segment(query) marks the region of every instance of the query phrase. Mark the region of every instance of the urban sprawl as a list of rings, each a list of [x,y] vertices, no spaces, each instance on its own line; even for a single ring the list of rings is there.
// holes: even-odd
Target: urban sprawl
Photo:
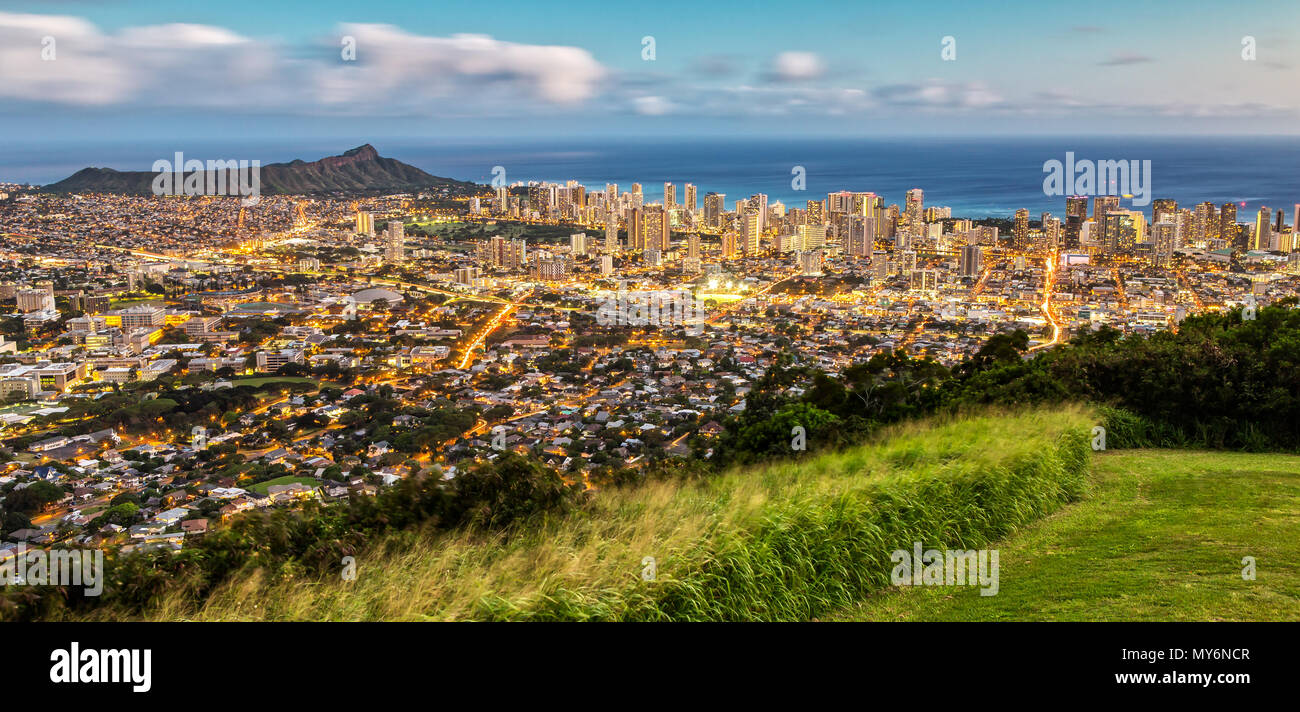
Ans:
[[[0,467],[2,559],[28,547],[55,544],[177,549],[244,511],[371,495],[412,475],[453,479],[465,466],[512,450],[542,459],[571,482],[600,487],[593,473],[674,458],[707,458],[728,416],[743,410],[751,385],[782,355],[832,374],[888,349],[952,365],[973,354],[991,335],[1023,328],[1036,351],[1105,324],[1127,333],[1174,329],[1190,313],[1267,305],[1300,291],[1300,206],[1290,215],[1264,207],[1239,216],[1238,205],[1153,200],[1148,211],[1129,209],[1119,196],[1065,197],[1062,215],[957,218],[914,188],[898,206],[871,192],[837,192],[789,206],[760,195],[738,198],[665,183],[662,202],[647,202],[640,185],[595,190],[571,181],[463,188],[384,196],[264,196],[252,207],[233,197],[59,195],[15,185],[0,186]]]

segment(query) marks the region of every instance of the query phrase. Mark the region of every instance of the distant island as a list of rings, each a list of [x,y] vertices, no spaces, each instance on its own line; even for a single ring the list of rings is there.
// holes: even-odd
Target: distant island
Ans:
[[[336,155],[309,162],[301,160],[263,165],[260,170],[261,194],[386,193],[439,189],[452,193],[475,193],[480,189],[477,184],[432,175],[420,169],[392,158],[382,157],[372,145],[366,144]],[[152,183],[157,174],[152,171],[120,171],[109,168],[87,167],[58,182],[45,186],[46,191],[65,193],[107,193],[145,195],[152,194]]]

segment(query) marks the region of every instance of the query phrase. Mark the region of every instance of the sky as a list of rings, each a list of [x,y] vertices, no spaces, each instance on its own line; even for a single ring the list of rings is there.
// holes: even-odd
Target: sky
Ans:
[[[95,0],[0,2],[0,146],[166,138],[276,141],[364,136],[371,140],[436,137],[449,142],[499,138],[734,136],[824,136],[1092,134],[1295,134],[1300,132],[1300,4],[1290,0],[1221,2],[1101,0],[1069,4],[1022,0],[751,2],[527,2],[226,0],[218,3]]]

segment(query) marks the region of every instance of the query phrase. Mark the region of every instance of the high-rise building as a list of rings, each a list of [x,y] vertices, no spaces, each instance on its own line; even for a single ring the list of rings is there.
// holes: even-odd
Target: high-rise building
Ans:
[[[1251,238],[1250,249],[1255,250],[1266,250],[1270,249],[1272,242],[1272,233],[1270,224],[1271,212],[1267,206],[1261,206],[1258,212]]]
[[[387,222],[386,240],[385,243],[385,258],[390,261],[401,261],[404,257],[404,223],[396,220]]]
[[[701,245],[700,236],[697,234],[692,234],[687,237],[687,255],[688,259],[699,259],[701,255]]]
[[[671,248],[670,229],[670,214],[666,206],[651,204],[644,209],[645,217],[645,242],[644,249],[652,249],[666,252]]]
[[[750,207],[741,217],[741,228],[739,240],[740,247],[746,256],[758,255],[761,230],[761,214],[757,209]]]
[[[618,220],[615,213],[611,210],[606,213],[605,222],[605,251],[611,254],[618,251]]]
[[[823,270],[824,255],[822,251],[818,249],[804,251],[799,253],[798,260],[801,272],[804,276],[812,276],[821,274]]]
[[[1129,254],[1135,251],[1136,245],[1144,240],[1146,231],[1146,223],[1145,212],[1114,208],[1105,213],[1105,223],[1103,229],[1103,249],[1106,254]]]
[[[909,229],[911,235],[919,235],[923,225],[924,207],[924,198],[922,189],[915,188],[907,191],[906,196],[906,207],[904,217]]]
[[[1093,204],[1093,219],[1100,224],[1104,219],[1105,215],[1110,211],[1118,208],[1120,199],[1119,196],[1107,195],[1099,195],[1094,197]]]
[[[748,204],[749,208],[757,211],[758,219],[758,232],[760,236],[767,228],[768,196],[760,193],[752,195],[748,200]]]
[[[1215,205],[1207,201],[1198,204],[1195,209],[1192,227],[1191,242],[1198,247],[1205,247],[1211,241],[1219,238],[1221,228]]]
[[[810,224],[821,224],[825,223],[825,216],[824,203],[819,200],[809,200],[806,204],[806,221]]]
[[[1156,199],[1152,201],[1152,225],[1164,222],[1173,222],[1173,217],[1176,213],[1178,209],[1176,200],[1168,199]]]
[[[646,246],[646,229],[644,208],[640,207],[629,208],[626,215],[627,235],[626,249],[631,252],[642,252]]]
[[[570,238],[571,242],[570,249],[571,254],[575,256],[585,256],[587,252],[587,237],[585,233],[578,233],[576,234],[571,234]]]
[[[1016,209],[1012,233],[1014,248],[1018,250],[1026,250],[1030,248],[1029,239],[1029,212],[1026,208]]]
[[[799,225],[796,231],[794,249],[802,251],[814,250],[823,247],[826,243],[826,227],[822,225]]]
[[[356,234],[360,235],[373,236],[374,232],[373,216],[369,212],[358,210],[356,214]]]
[[[979,275],[983,267],[983,257],[981,249],[978,245],[968,245],[961,248],[959,269],[962,276],[967,277],[975,277]]]
[[[663,204],[666,209],[671,209],[676,206],[676,188],[674,183],[665,182],[663,186]]]
[[[712,192],[708,192],[704,197],[704,216],[705,224],[710,227],[715,228],[721,227],[722,223],[722,217],[725,212],[725,194]]]
[[[527,261],[527,252],[525,239],[514,239],[510,240],[498,235],[478,244],[478,256],[481,262],[487,267],[503,267],[507,269],[520,269]]]
[[[693,213],[698,211],[697,190],[696,186],[690,183],[686,183],[684,189],[684,207]]]
[[[535,260],[532,266],[532,278],[541,281],[561,281],[567,278],[570,272],[570,261],[567,257],[548,253],[543,253],[539,259]]]
[[[1160,263],[1171,255],[1176,246],[1176,223],[1169,220],[1154,223],[1152,227],[1152,235],[1155,255]]]
[[[739,243],[738,235],[734,232],[730,230],[724,232],[721,238],[721,256],[727,259],[734,258],[739,252],[738,241]]]
[[[1231,247],[1239,247],[1242,245],[1237,244],[1239,231],[1237,227],[1237,205],[1234,203],[1225,203],[1222,207],[1220,215],[1218,238],[1227,241]]]
[[[1060,249],[1062,237],[1062,227],[1061,220],[1053,216],[1049,213],[1043,213],[1041,217],[1042,229],[1042,233],[1045,249],[1050,250]]]
[[[56,307],[54,298],[42,289],[23,289],[16,292],[17,306],[20,312],[29,313],[52,310]]]
[[[874,219],[870,217],[858,216],[848,216],[847,238],[844,242],[844,250],[847,255],[853,257],[869,257],[872,253],[874,245]]]
[[[1066,218],[1064,226],[1064,239],[1062,247],[1069,250],[1078,249],[1080,242],[1080,233],[1082,225],[1087,219],[1087,196],[1069,196],[1066,200]]]

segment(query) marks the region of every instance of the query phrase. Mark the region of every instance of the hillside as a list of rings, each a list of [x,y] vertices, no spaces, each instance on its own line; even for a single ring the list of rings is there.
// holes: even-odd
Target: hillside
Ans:
[[[453,193],[473,193],[479,188],[475,184],[431,175],[420,169],[392,158],[382,157],[373,146],[366,144],[337,155],[309,162],[300,160],[262,165],[260,171],[260,194],[367,193],[390,193],[444,188]],[[50,191],[137,194],[152,194],[152,183],[157,174],[150,171],[119,171],[109,168],[89,167],[45,188]]]
[[[1093,490],[1088,498],[1000,542],[1001,590],[996,597],[981,597],[970,589],[890,589],[831,617],[835,620],[880,621],[986,621],[1009,620],[1066,621],[1257,621],[1300,620],[1300,456],[1177,450],[1112,450],[1093,457]],[[1242,580],[1242,557],[1256,557],[1256,580]]]
[[[845,451],[739,469],[699,482],[655,481],[637,488],[599,492],[582,510],[523,527],[514,535],[465,533],[396,535],[386,547],[358,556],[356,581],[294,579],[267,583],[250,571],[230,579],[198,609],[177,594],[151,608],[150,619],[249,620],[808,620],[840,609],[889,584],[890,552],[920,540],[936,546],[979,548],[1025,526],[1083,495],[1089,454],[1086,433],[1096,417],[1088,410],[1069,408],[912,423],[891,428],[868,443]],[[100,609],[94,617],[115,618],[112,609]]]

